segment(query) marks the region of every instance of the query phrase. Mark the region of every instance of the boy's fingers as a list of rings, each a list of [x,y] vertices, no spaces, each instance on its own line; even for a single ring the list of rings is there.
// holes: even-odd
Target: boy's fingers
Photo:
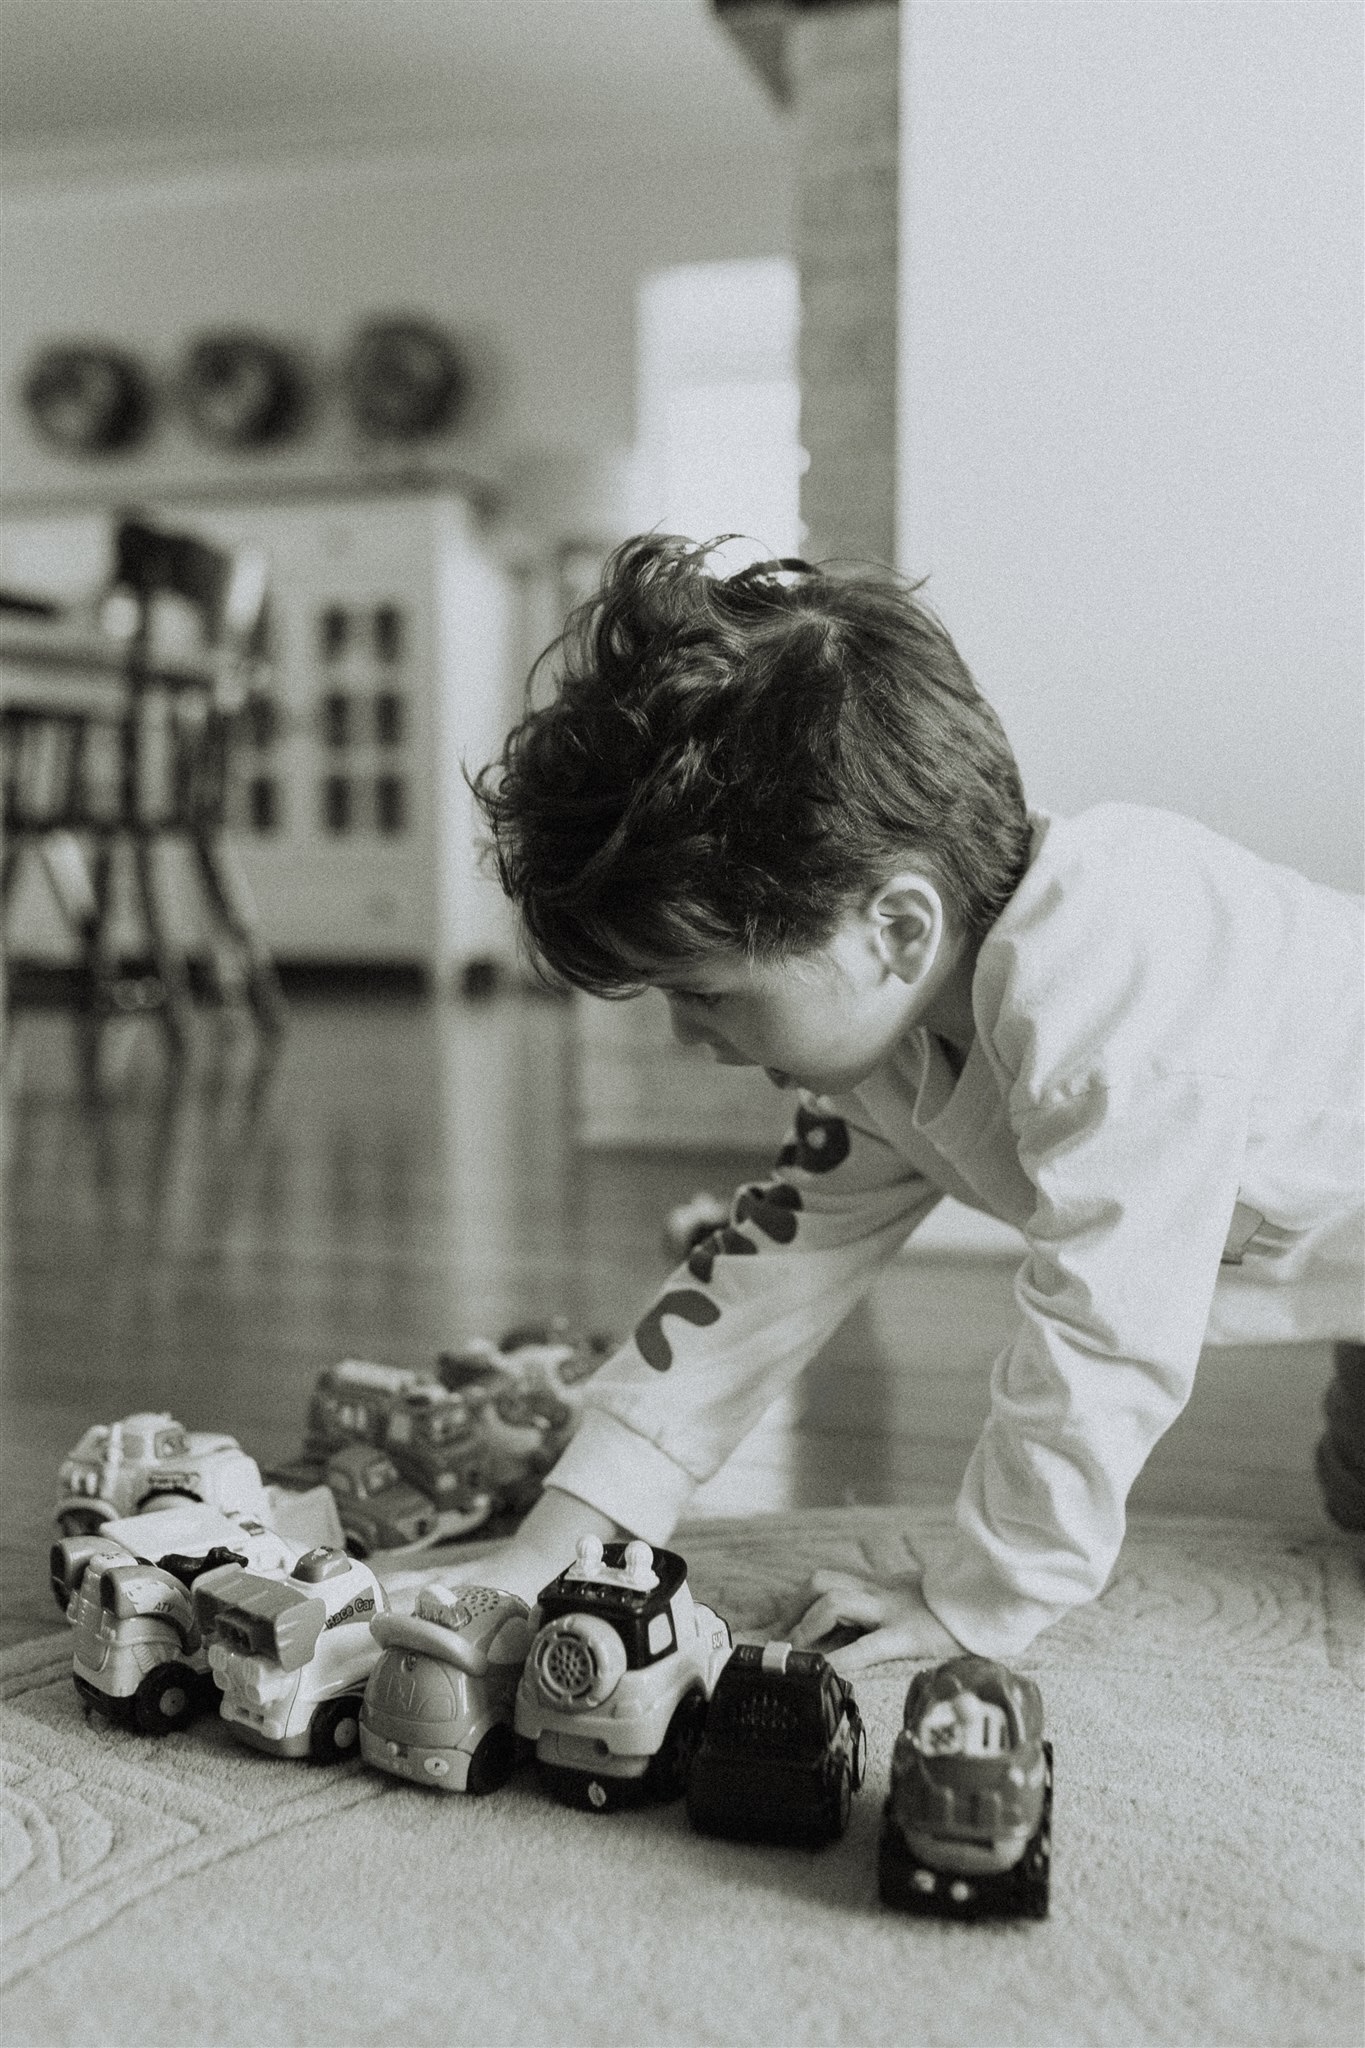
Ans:
[[[812,1572],[809,1582],[809,1591],[814,1594],[832,1593],[862,1590],[868,1585],[867,1581],[845,1571],[823,1568]]]
[[[823,1595],[791,1627],[789,1637],[792,1647],[799,1649],[809,1648],[838,1624],[837,1602],[834,1595]]]
[[[874,1629],[830,1654],[828,1661],[840,1676],[849,1678],[877,1663],[905,1658],[913,1653],[903,1639],[904,1632],[893,1626]]]
[[[879,1590],[851,1581],[822,1594],[793,1627],[790,1639],[794,1648],[810,1648],[835,1629],[846,1624],[873,1629],[885,1616],[884,1596]]]

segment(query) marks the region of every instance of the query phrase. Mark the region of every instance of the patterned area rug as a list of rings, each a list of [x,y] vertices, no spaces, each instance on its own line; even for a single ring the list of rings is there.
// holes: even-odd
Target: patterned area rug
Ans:
[[[819,1853],[722,1844],[691,1835],[681,1806],[592,1817],[553,1805],[528,1774],[484,1801],[427,1793],[349,1765],[324,1772],[238,1748],[214,1719],[156,1743],[83,1717],[61,1633],[5,1654],[3,1672],[2,2031],[8,2048],[213,2043],[345,2048],[354,2043],[674,2044],[765,2043],[1137,2044],[1352,2044],[1362,2039],[1362,1581],[1358,1552],[1319,1529],[1286,1532],[1251,1523],[1169,1519],[1135,1524],[1105,1598],[1044,1636],[1020,1665],[1040,1681],[1057,1761],[1052,1912],[1048,1922],[970,1928],[906,1919],[876,1902],[876,1835],[890,1749],[911,1667],[890,1664],[857,1681],[872,1744],[869,1778],[844,1841]],[[944,1539],[943,1515],[853,1509],[696,1524],[679,1536],[697,1594],[751,1636],[783,1634],[817,1563],[901,1571]]]

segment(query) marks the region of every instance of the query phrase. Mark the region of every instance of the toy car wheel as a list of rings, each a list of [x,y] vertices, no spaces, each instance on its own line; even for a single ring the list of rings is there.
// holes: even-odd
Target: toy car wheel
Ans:
[[[705,1696],[694,1690],[683,1697],[672,1716],[661,1747],[646,1769],[643,1788],[647,1797],[660,1802],[668,1802],[681,1797],[686,1788],[693,1758],[701,1738],[706,1708]]]
[[[342,1762],[357,1751],[359,1739],[360,1695],[342,1697],[322,1704],[314,1714],[309,1733],[309,1757],[312,1762],[325,1765]]]
[[[1044,1742],[1045,1771],[1043,1807],[1038,1826],[1019,1865],[1017,1874],[1018,1910],[1026,1917],[1046,1918],[1049,1910],[1051,1847],[1051,1821],[1053,1776],[1052,1745]]]
[[[104,1518],[96,1510],[85,1508],[66,1509],[57,1517],[57,1525],[61,1534],[66,1537],[96,1534],[103,1525]]]
[[[851,1768],[846,1761],[841,1761],[827,1787],[822,1832],[823,1838],[829,1842],[841,1839],[847,1828],[851,1813],[853,1785]]]
[[[140,1733],[152,1736],[162,1736],[187,1727],[197,1711],[198,1691],[195,1674],[182,1664],[169,1662],[156,1667],[143,1678],[133,1698],[133,1720]]]
[[[868,1740],[865,1725],[859,1720],[857,1728],[857,1734],[854,1746],[852,1768],[852,1786],[854,1791],[860,1790],[865,1782],[868,1757]]]
[[[476,1747],[470,1759],[465,1789],[469,1793],[478,1796],[500,1788],[511,1776],[517,1762],[517,1743],[512,1729],[507,1723],[498,1723],[488,1730]]]

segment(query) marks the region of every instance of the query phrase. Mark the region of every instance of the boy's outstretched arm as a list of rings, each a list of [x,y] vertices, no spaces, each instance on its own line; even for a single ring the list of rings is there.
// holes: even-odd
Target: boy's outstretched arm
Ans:
[[[451,1585],[491,1585],[533,1604],[544,1587],[574,1561],[578,1540],[588,1534],[608,1541],[632,1534],[602,1512],[558,1487],[548,1485],[523,1518],[514,1536],[487,1554],[466,1559],[442,1568],[441,1579]]]
[[[634,1536],[665,1544],[695,1487],[712,1474],[854,1305],[882,1261],[896,1252],[941,1193],[878,1133],[862,1127],[835,1104],[803,1100],[772,1178],[739,1189],[727,1224],[698,1246],[665,1283],[628,1342],[587,1382],[581,1425],[534,1506],[506,1546],[451,1570],[457,1582],[489,1575],[492,1582],[529,1598],[572,1560],[579,1535]]]

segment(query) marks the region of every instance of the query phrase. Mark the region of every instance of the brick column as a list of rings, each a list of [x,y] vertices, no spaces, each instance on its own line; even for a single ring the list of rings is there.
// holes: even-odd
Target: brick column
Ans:
[[[785,13],[785,61],[797,141],[798,219],[796,254],[801,277],[801,433],[812,460],[802,486],[802,516],[808,530],[802,551],[810,558],[856,557],[895,562],[898,189],[899,118],[898,77],[899,9],[894,0],[836,0],[833,5],[797,1]]]

